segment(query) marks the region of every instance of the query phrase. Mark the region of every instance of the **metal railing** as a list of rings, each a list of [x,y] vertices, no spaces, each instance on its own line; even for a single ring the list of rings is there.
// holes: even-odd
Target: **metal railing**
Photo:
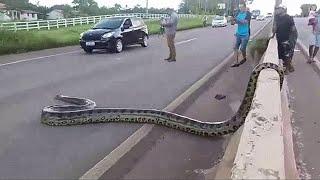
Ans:
[[[58,28],[88,24],[94,24],[98,22],[103,19],[110,17],[126,17],[124,16],[137,17],[142,18],[148,20],[159,19],[163,17],[167,17],[169,15],[165,14],[155,14],[135,13],[131,13],[129,14],[115,14],[111,15],[91,16],[87,17],[71,18],[66,19],[48,20],[35,21],[23,22],[15,22],[1,23],[0,25],[0,29],[11,30],[11,31],[28,30],[26,31],[32,30],[49,29],[47,30]],[[200,16],[201,15],[182,14],[178,14],[179,18],[195,18]]]

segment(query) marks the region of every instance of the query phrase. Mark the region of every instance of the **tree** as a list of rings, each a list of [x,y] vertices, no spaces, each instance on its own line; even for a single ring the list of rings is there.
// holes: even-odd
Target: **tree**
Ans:
[[[80,15],[84,16],[87,15],[98,15],[99,13],[99,8],[97,2],[96,2],[93,0],[73,0],[74,8],[80,12]]]
[[[316,5],[314,4],[302,4],[304,5],[300,5],[302,6],[300,7],[302,11],[301,14],[302,17],[307,17],[309,15],[310,9],[313,5]]]

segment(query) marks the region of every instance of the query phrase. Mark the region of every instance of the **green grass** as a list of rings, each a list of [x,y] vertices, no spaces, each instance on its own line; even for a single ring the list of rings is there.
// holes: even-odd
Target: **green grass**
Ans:
[[[266,50],[268,46],[269,40],[268,38],[262,38],[260,39],[255,39],[249,42],[248,46],[249,52],[252,57],[254,57],[256,51],[258,54],[256,55],[261,56],[262,56]]]
[[[0,54],[2,55],[4,54],[19,53],[37,50],[67,46],[72,45],[77,45],[79,42],[79,34],[89,29],[92,25],[82,25],[84,26],[79,26],[63,28],[59,29],[48,30],[32,31],[20,31],[16,32],[0,30]],[[196,18],[194,19],[180,19],[178,26],[178,30],[183,30],[195,28],[202,27],[202,23],[201,19]],[[151,34],[156,34],[160,32],[160,27],[158,21],[149,21],[145,23],[148,25],[150,35]]]

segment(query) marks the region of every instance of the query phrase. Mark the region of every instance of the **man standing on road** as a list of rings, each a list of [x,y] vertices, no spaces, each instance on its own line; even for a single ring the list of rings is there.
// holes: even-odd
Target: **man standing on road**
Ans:
[[[294,50],[296,42],[298,35],[293,18],[287,14],[287,9],[285,6],[281,5],[275,8],[275,22],[273,30],[273,37],[274,37],[276,33],[276,36],[278,44],[278,53],[279,59],[281,59],[285,68],[285,74],[287,74],[294,71],[294,68],[292,64],[292,59],[294,54]]]
[[[170,53],[169,57],[164,60],[167,60],[168,62],[172,62],[176,61],[176,52],[175,43],[174,41],[177,29],[178,21],[178,16],[176,12],[172,9],[170,9],[168,13],[169,15],[169,17],[165,19],[165,21],[160,24],[165,28],[165,33],[167,38],[167,42],[170,52]]]
[[[320,44],[320,18],[319,14],[316,13],[317,7],[318,6],[313,5],[311,8],[310,14],[309,17],[309,21],[308,25],[311,25],[312,27],[312,33],[309,48],[309,56],[308,63],[312,64],[314,61],[315,63],[314,58],[317,54],[319,50]]]
[[[247,45],[249,40],[250,32],[250,26],[249,28],[251,18],[250,13],[248,13],[247,9],[245,4],[240,4],[240,11],[236,16],[234,21],[238,25],[235,36],[236,37],[236,41],[234,49],[234,54],[236,61],[231,67],[237,67],[241,65],[246,62],[247,58],[246,53]],[[243,59],[239,62],[238,61],[238,52],[240,47]]]

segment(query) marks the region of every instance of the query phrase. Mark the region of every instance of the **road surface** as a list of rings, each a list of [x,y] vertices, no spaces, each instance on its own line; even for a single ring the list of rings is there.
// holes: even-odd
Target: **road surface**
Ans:
[[[290,106],[292,110],[293,135],[295,144],[295,153],[297,165],[300,175],[300,179],[320,179],[320,160],[318,155],[320,147],[320,128],[319,117],[320,95],[320,88],[319,75],[311,65],[306,63],[307,59],[302,54],[302,52],[297,51],[293,61],[296,68],[295,72],[288,76],[288,84],[290,91]],[[299,34],[299,38],[304,45],[308,48],[311,32],[311,27],[306,26],[307,18],[297,18],[295,20]],[[320,57],[318,53],[318,58]]]
[[[218,64],[228,55],[232,52],[234,25],[229,27],[216,29],[208,28],[179,32],[176,39],[177,43],[177,63],[168,63],[163,60],[167,54],[167,48],[164,40],[154,36],[150,38],[150,47],[146,48],[137,47],[131,47],[120,54],[112,54],[102,51],[89,55],[82,52],[78,46],[61,48],[16,55],[0,56],[0,63],[12,63],[0,66],[0,112],[1,116],[0,127],[0,178],[21,179],[78,178],[115,148],[142,125],[136,124],[104,124],[69,127],[48,127],[40,123],[40,115],[42,107],[58,103],[52,100],[56,94],[61,94],[89,98],[95,101],[99,106],[118,107],[153,108],[162,109],[201,77]],[[252,29],[253,33],[263,26],[264,22],[252,22]]]

